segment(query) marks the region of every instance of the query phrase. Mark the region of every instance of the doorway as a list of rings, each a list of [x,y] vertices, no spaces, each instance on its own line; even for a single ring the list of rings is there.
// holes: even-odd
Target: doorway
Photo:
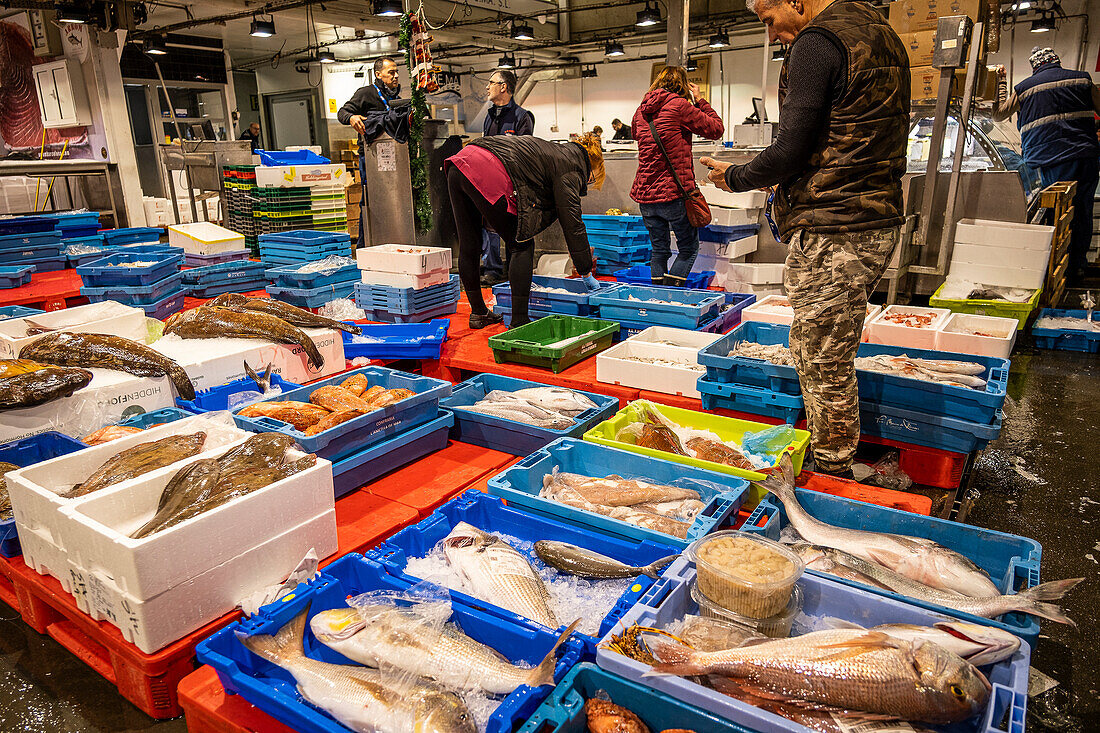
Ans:
[[[266,113],[272,146],[273,150],[282,150],[289,146],[299,145],[304,146],[317,145],[317,129],[319,125],[314,92],[310,90],[299,91],[268,95],[264,97]]]

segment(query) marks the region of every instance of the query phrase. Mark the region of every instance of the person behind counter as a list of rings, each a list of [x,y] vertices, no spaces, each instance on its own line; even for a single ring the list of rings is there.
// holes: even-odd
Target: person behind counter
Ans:
[[[260,139],[260,126],[258,122],[252,122],[247,129],[243,131],[238,139],[241,140],[250,140],[251,150],[253,153],[261,147]]]
[[[613,141],[628,141],[633,140],[632,131],[631,127],[623,123],[620,118],[614,118],[611,124],[614,131],[614,134],[612,138]]]
[[[506,245],[508,270],[512,301],[512,328],[530,322],[528,308],[534,264],[534,236],[559,221],[574,266],[591,292],[600,287],[592,273],[592,255],[581,213],[581,197],[586,195],[588,185],[601,189],[605,176],[602,152],[597,138],[588,134],[574,142],[559,144],[531,136],[512,135],[477,138],[444,163],[459,244],[459,276],[471,306],[470,327],[477,330],[504,320],[487,309],[480,287],[479,266],[482,221],[500,235]]]
[[[873,292],[900,237],[903,214],[902,179],[905,172],[910,102],[909,59],[903,42],[878,10],[864,0],[748,0],[747,6],[766,24],[770,41],[789,45],[779,80],[779,133],[774,142],[750,163],[738,167],[706,157],[700,162],[712,169],[708,177],[721,188],[738,192],[775,186],[775,219],[783,240],[789,245],[783,284],[795,314],[790,331],[790,347],[805,404],[817,471],[849,478],[861,429],[855,363],[869,294]]]
[[[683,286],[698,254],[699,244],[698,230],[690,224],[681,188],[687,194],[696,188],[691,139],[693,133],[708,139],[719,139],[724,131],[723,121],[702,96],[698,87],[690,83],[684,67],[665,67],[653,83],[634,116],[632,128],[638,144],[638,167],[630,195],[636,201],[651,240],[651,279],[656,284]],[[671,255],[670,229],[676,234],[678,254],[670,269],[668,262]],[[656,129],[668,157],[667,161],[651,130]]]

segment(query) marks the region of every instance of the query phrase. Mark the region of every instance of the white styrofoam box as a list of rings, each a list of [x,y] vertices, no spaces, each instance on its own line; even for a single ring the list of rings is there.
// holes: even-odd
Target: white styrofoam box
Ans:
[[[700,252],[695,259],[692,270],[698,272],[710,270],[715,272],[715,276],[711,284],[717,287],[722,287],[725,285],[729,263],[728,259],[710,254]]]
[[[1046,272],[1049,258],[1049,251],[1040,249],[1010,248],[957,242],[952,249],[951,267],[961,263],[1017,268],[1028,270]]]
[[[452,262],[452,253],[450,248],[445,248],[395,244],[385,244],[375,246],[363,247],[356,250],[356,257],[359,268],[363,270],[412,275],[424,274],[450,269]]]
[[[727,192],[706,181],[699,181],[700,188],[709,205],[716,207],[747,209],[762,209],[766,204],[767,196],[765,192],[756,190],[737,193]]]
[[[705,368],[699,367],[697,361],[698,353],[682,348],[667,346],[655,343],[626,340],[598,354],[596,360],[596,377],[598,382],[620,385],[670,394],[675,394],[691,397],[700,397],[695,382],[705,374]],[[677,365],[643,362],[629,357],[665,359],[682,365]]]
[[[333,164],[275,166],[257,166],[256,171],[256,185],[263,187],[299,187],[340,185],[346,187],[352,183],[352,177],[343,164]]]
[[[539,275],[557,277],[569,277],[572,273],[574,268],[569,254],[544,254],[539,259],[533,274]]]
[[[865,326],[864,333],[869,343],[881,344],[935,350],[937,334],[952,313],[948,309],[895,305],[887,306]],[[895,314],[915,314],[932,316],[930,324],[923,328],[910,327],[885,320]]]
[[[670,348],[684,349],[697,355],[700,350],[710,345],[721,338],[723,334],[717,334],[664,326],[652,326],[625,340],[637,343],[647,343],[658,344]]]
[[[361,270],[362,274],[361,280],[365,283],[388,286],[398,288],[411,288],[419,290],[432,286],[449,282],[450,276],[449,268],[420,274],[402,274],[370,270]]]
[[[245,378],[244,362],[262,374],[267,364],[274,362],[274,344],[263,340],[235,338],[184,339],[174,334],[167,334],[152,344],[151,348],[175,360],[188,374],[196,390],[203,390]]]
[[[77,606],[96,620],[107,620],[119,629],[123,637],[145,653],[151,654],[233,610],[243,598],[283,581],[312,548],[321,559],[331,555],[338,550],[335,509],[329,510],[279,535],[191,578],[150,599],[139,599],[118,590],[110,580],[97,573],[83,571],[70,563]],[[197,555],[192,548],[188,556]]]
[[[1049,251],[1054,233],[1054,227],[1050,226],[979,219],[962,219],[956,224],[955,241],[956,245],[960,243],[977,244],[1004,249],[1011,248]]]
[[[24,563],[41,575],[47,575],[58,579],[65,592],[71,592],[72,586],[68,562],[65,551],[52,542],[47,530],[38,531],[16,524]]]
[[[113,456],[136,445],[173,436],[189,434],[202,430],[207,433],[203,449],[210,450],[241,442],[251,434],[236,427],[231,415],[227,413],[207,413],[150,428],[139,433],[7,473],[6,480],[17,527],[21,533],[25,528],[38,533],[59,547],[65,547],[66,532],[69,516],[61,511],[86,498],[68,499],[60,495],[89,476]],[[129,482],[121,482],[102,491],[113,491]],[[180,461],[163,470],[182,467]]]
[[[157,213],[165,213],[171,210],[170,202],[167,198],[149,197],[143,197],[143,206],[147,217]]]
[[[170,246],[183,247],[185,252],[192,254],[207,255],[246,249],[244,236],[236,232],[213,223],[204,221],[187,223],[170,226],[168,230]]]
[[[174,218],[172,214],[168,212],[155,212],[146,214],[146,224],[150,227],[167,227],[174,224]]]
[[[299,384],[303,384],[340,373],[347,368],[344,352],[344,342],[339,332],[333,329],[305,328],[303,330],[312,340],[318,349],[324,361],[323,367],[315,367],[309,361],[307,356],[299,345],[273,344],[264,355],[271,354],[269,363],[273,364],[273,371],[286,380]]]
[[[52,330],[71,332],[93,333],[119,336],[144,343],[146,337],[145,314],[142,309],[123,305],[115,301],[105,301],[36,315],[30,319],[33,323]],[[20,348],[41,337],[41,335],[26,336],[29,325],[26,319],[17,318],[0,321],[0,358],[17,358]]]
[[[759,209],[724,208],[726,207],[711,207],[712,220],[711,224],[717,226],[730,227],[751,226],[759,224]]]
[[[54,430],[79,439],[105,425],[116,423],[133,415],[173,406],[176,397],[168,377],[140,377],[114,370],[90,368],[93,378],[89,384],[71,395],[32,407],[4,411],[0,423],[0,444]]]
[[[953,279],[964,280],[991,286],[996,286],[1034,290],[1041,288],[1046,280],[1046,268],[1039,270],[1030,270],[1013,267],[983,264],[977,264],[952,260],[949,267],[949,274]]]
[[[756,285],[771,285],[783,283],[785,263],[731,263],[728,273],[730,278]]]
[[[790,325],[793,320],[793,310],[790,306],[788,299],[784,296],[778,295],[770,295],[748,306],[742,310],[742,322],[753,321],[785,325]]]
[[[1014,319],[959,313],[953,313],[945,322],[942,329],[936,333],[936,348],[941,351],[1001,358],[1009,358],[1016,339],[1018,322]],[[989,335],[978,335],[975,331]]]
[[[704,241],[699,242],[698,254],[725,259],[731,261],[740,259],[756,251],[758,243],[757,234],[728,243],[723,243]],[[675,242],[671,245],[673,253],[678,251]]]

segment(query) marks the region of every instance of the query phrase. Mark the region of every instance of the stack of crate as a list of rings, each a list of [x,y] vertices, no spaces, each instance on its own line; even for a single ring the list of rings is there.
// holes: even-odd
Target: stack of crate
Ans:
[[[255,165],[238,165],[223,167],[223,187],[226,199],[227,227],[245,236],[245,242],[254,254],[258,253],[258,232],[253,210],[253,192],[256,187]]]

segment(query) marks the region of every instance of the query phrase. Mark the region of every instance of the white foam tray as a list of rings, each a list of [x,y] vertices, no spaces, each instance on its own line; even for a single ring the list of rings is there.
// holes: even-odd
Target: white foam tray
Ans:
[[[769,295],[744,308],[741,315],[742,322],[753,321],[785,325],[790,325],[793,320],[793,309],[787,307],[781,312],[770,312],[763,309],[778,307],[787,300],[786,296],[776,295]]]
[[[442,248],[395,244],[385,244],[376,246],[363,247],[356,250],[356,258],[360,269],[402,274],[415,275],[450,269],[452,262],[452,253],[450,248]]]
[[[700,397],[695,382],[706,372],[683,367],[646,363],[624,358],[630,356],[649,358],[660,358],[697,364],[698,351],[684,348],[628,339],[598,354],[596,358],[596,377],[598,382],[619,385],[669,394],[682,395],[688,397]],[[722,334],[714,334],[716,341]]]
[[[717,226],[729,227],[752,226],[759,224],[760,216],[759,209],[726,208],[716,206],[711,208],[712,219],[711,224]]]
[[[31,316],[30,320],[41,326],[60,331],[102,334],[119,336],[144,343],[146,332],[144,311],[112,301],[106,301]],[[0,358],[11,359],[17,358],[22,347],[40,338],[42,334],[27,336],[28,323],[24,317],[0,321]]]
[[[962,219],[956,225],[955,244],[964,243],[975,244],[1005,249],[1009,248],[1018,249],[1049,251],[1055,228],[1051,226],[978,219]]]
[[[234,231],[208,221],[201,221],[168,226],[169,244],[176,247],[182,247],[186,253],[201,255],[209,255],[246,249],[244,236]]]
[[[785,263],[731,263],[728,272],[728,277],[736,281],[740,281],[755,285],[773,285],[782,286],[785,268]]]
[[[659,345],[669,348],[677,348],[692,352],[697,355],[700,350],[710,345],[721,338],[723,335],[664,326],[652,326],[625,340],[630,342]]]
[[[952,313],[936,336],[936,350],[956,353],[1003,358],[1009,358],[1016,340],[1018,321],[1014,319],[959,313]],[[961,332],[965,329],[976,329],[992,335],[984,336]]]
[[[1018,268],[1026,270],[1046,272],[1049,258],[1049,251],[1040,249],[1007,248],[977,244],[961,243],[955,243],[952,253],[951,268],[960,263]]]
[[[420,274],[403,274],[369,270],[362,270],[362,281],[369,284],[380,285],[398,288],[412,288],[418,290],[449,282],[450,276],[449,268]]]
[[[949,267],[949,275],[953,278],[987,285],[1034,290],[1041,288],[1045,282],[1046,274],[1046,268],[1038,270],[1015,267],[984,264],[977,264],[953,260]]]
[[[937,334],[952,313],[948,309],[895,305],[889,305],[865,325],[864,333],[868,343],[882,344],[913,348],[935,350]],[[914,328],[888,322],[883,319],[894,313],[915,314],[928,314],[934,316],[928,328]]]
[[[767,204],[767,193],[756,190],[738,193],[727,192],[708,182],[699,181],[699,185],[704,196],[712,208],[717,207],[748,209],[761,209]]]

